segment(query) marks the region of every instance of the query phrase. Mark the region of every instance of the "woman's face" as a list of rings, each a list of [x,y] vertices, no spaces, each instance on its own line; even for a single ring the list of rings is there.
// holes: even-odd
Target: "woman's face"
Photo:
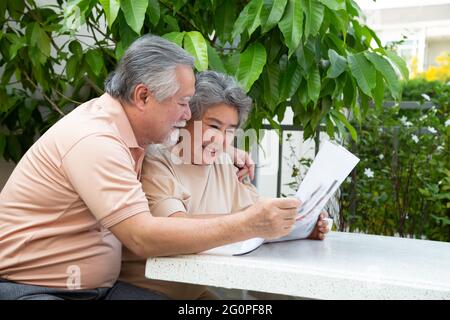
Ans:
[[[187,127],[191,137],[191,147],[192,153],[191,155],[192,163],[205,165],[208,164],[212,164],[226,149],[233,141],[239,121],[238,112],[235,107],[221,103],[208,108],[201,120],[192,120],[188,122]]]

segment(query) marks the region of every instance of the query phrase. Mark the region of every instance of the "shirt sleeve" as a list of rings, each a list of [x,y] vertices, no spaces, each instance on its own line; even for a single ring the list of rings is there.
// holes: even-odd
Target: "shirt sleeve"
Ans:
[[[160,217],[167,217],[177,212],[183,212],[188,213],[188,210],[191,197],[191,193],[185,188],[177,178],[174,172],[164,158],[154,157],[147,155],[143,163],[143,167],[141,179],[142,185],[149,204],[151,214]]]
[[[235,186],[233,198],[232,212],[236,212],[241,211],[254,204],[260,197],[258,191],[254,185],[250,182],[249,178],[244,179],[244,182],[240,182],[237,177],[237,173],[239,169],[232,165],[232,179]]]
[[[255,186],[250,182],[239,182],[236,177],[236,186],[233,203],[232,212],[236,212],[241,211],[254,204],[259,198],[259,194]]]
[[[115,137],[106,135],[91,135],[80,140],[64,155],[61,166],[68,180],[94,216],[105,228],[109,228],[134,215],[145,212],[149,212],[148,204],[134,168],[134,161],[128,147]]]

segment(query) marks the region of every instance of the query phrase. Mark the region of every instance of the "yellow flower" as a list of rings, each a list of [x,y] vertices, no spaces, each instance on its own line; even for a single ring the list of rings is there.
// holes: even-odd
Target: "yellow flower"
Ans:
[[[424,78],[429,81],[439,80],[442,81],[448,81],[450,78],[450,54],[447,52],[442,52],[435,60],[437,66],[430,66],[428,69],[421,73],[418,72],[417,61],[417,57],[413,57],[410,64],[411,68],[411,72],[412,78]]]

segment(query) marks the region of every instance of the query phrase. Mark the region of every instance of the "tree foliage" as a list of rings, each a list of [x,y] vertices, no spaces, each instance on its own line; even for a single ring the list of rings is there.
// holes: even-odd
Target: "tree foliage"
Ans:
[[[0,89],[0,150],[5,159],[18,161],[36,137],[78,104],[102,93],[104,80],[133,40],[143,34],[150,33],[160,35],[180,45],[195,57],[197,70],[211,69],[235,75],[254,100],[255,106],[246,126],[259,129],[266,118],[275,128],[282,121],[287,107],[291,106],[294,113],[294,124],[303,127],[306,138],[314,135],[318,126],[324,123],[330,136],[349,133],[356,140],[356,132],[343,115],[343,108],[349,108],[361,122],[371,99],[380,107],[385,86],[396,99],[401,96],[397,74],[407,77],[406,65],[396,54],[383,48],[376,34],[362,22],[361,10],[353,0],[205,0],[201,1],[113,0],[58,0],[52,5],[41,6],[36,0],[8,0],[0,2],[0,66],[1,70]]]

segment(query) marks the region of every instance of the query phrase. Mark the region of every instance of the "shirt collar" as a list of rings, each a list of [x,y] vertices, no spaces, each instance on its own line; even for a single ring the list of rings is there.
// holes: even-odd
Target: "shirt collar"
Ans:
[[[119,134],[124,141],[128,148],[138,148],[142,150],[144,149],[139,146],[135,135],[130,123],[127,115],[124,110],[122,105],[119,100],[113,97],[107,93],[105,93],[99,97],[98,102],[101,107],[105,112],[111,116],[112,122],[118,130]]]

